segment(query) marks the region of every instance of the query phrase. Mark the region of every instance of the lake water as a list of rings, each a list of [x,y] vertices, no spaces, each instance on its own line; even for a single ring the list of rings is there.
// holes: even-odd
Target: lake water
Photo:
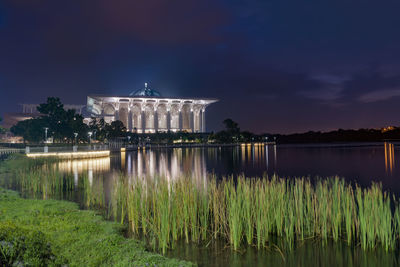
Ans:
[[[339,176],[363,186],[369,186],[372,181],[381,182],[384,188],[398,194],[400,193],[400,173],[399,156],[400,143],[371,143],[367,144],[307,145],[244,145],[232,147],[184,148],[147,150],[141,151],[116,153],[109,159],[91,160],[84,161],[89,169],[91,162],[103,162],[102,170],[121,170],[134,176],[152,176],[157,175],[171,179],[188,174],[200,181],[206,178],[208,174],[215,174],[217,179],[226,176],[243,174],[248,177],[257,177],[276,174],[280,177],[293,177],[308,176],[312,178],[317,177],[324,177]]]
[[[74,193],[59,197],[79,202],[84,207],[84,190],[78,186],[83,175],[88,178],[90,187],[97,188],[104,194],[105,204],[109,200],[115,175],[121,171],[134,177],[153,177],[158,176],[170,180],[178,179],[188,174],[200,184],[204,183],[208,179],[220,179],[225,176],[231,176],[244,175],[248,177],[260,177],[264,175],[277,175],[281,177],[295,177],[308,176],[312,178],[319,177],[339,176],[363,186],[369,186],[372,181],[381,182],[384,188],[400,196],[400,184],[399,155],[400,143],[387,143],[316,145],[267,145],[261,144],[230,147],[182,148],[166,149],[168,148],[116,153],[107,158],[66,161],[57,163],[60,169],[73,173],[76,189]],[[320,241],[313,241],[297,244],[297,248],[293,251],[286,250],[282,247],[258,251],[251,247],[239,252],[232,251],[224,242],[215,241],[206,244],[178,243],[173,250],[168,251],[167,256],[193,261],[202,266],[260,266],[281,264],[285,266],[393,266],[400,263],[398,251],[387,253],[379,247],[373,252],[364,251],[359,247],[350,247],[346,244],[329,242],[323,246]]]

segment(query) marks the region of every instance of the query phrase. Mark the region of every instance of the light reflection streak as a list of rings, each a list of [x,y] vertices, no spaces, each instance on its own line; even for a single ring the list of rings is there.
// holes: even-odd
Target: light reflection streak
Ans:
[[[246,148],[245,144],[242,144],[241,147],[241,154],[242,166],[244,166],[246,161],[245,157],[246,153]]]
[[[93,168],[92,170],[89,166],[88,174],[88,178],[89,184],[91,187],[93,183]]]
[[[110,169],[110,160],[109,156],[104,158],[88,159],[74,160],[60,161],[62,162],[55,163],[58,168],[60,171],[78,173],[82,173],[87,170],[91,169],[97,172],[98,171],[109,171]]]
[[[386,173],[390,173],[392,176],[393,172],[395,163],[394,152],[394,144],[385,142],[384,144],[385,162],[385,169]]]
[[[127,162],[127,169],[128,173],[131,173],[132,171],[132,166],[131,153],[128,153]]]
[[[121,150],[121,169],[125,169],[126,154],[126,152]]]
[[[249,162],[251,159],[251,144],[248,144],[247,148],[246,146],[247,153],[246,158],[246,162]]]
[[[74,178],[74,185],[76,189],[78,187],[79,177],[82,174],[87,171],[87,175],[90,186],[93,184],[94,173],[99,172],[110,171],[110,157],[104,157],[102,158],[86,159],[61,161],[55,164],[59,171],[72,173]]]
[[[252,145],[252,162],[254,167],[255,163],[257,163],[258,157],[257,159],[258,153],[258,146],[254,145]]]
[[[74,186],[77,187],[78,185],[78,169],[76,165],[73,167],[74,181]],[[70,165],[72,164],[68,164]],[[70,166],[69,167],[70,170]]]
[[[199,185],[203,185],[207,177],[207,172],[205,154],[202,149],[190,149],[183,151],[179,148],[166,152],[162,152],[149,150],[145,152],[142,151],[132,152],[137,154],[137,157],[130,157],[131,163],[127,163],[127,165],[137,166],[137,169],[133,168],[128,171],[129,176],[141,179],[150,178],[150,179],[159,177],[164,178],[169,182],[173,181],[186,176],[193,178]]]

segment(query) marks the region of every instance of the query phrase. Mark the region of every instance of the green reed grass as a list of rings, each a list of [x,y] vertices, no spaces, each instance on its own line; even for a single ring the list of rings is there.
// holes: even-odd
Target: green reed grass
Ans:
[[[271,245],[278,238],[286,243],[289,249],[293,248],[297,242],[312,238],[322,240],[324,244],[330,239],[337,241],[345,240],[350,245],[360,246],[364,249],[374,249],[379,246],[388,251],[399,247],[400,223],[400,210],[398,199],[384,192],[381,185],[374,183],[368,188],[353,185],[340,178],[318,179],[312,181],[308,178],[283,179],[276,176],[259,178],[231,177],[216,181],[215,177],[210,177],[200,185],[190,177],[175,177],[171,180],[161,177],[136,178],[121,173],[113,177],[109,203],[105,203],[101,177],[94,175],[97,182],[89,182],[87,175],[80,175],[79,185],[83,190],[86,207],[104,207],[108,204],[110,216],[122,224],[127,224],[134,235],[143,235],[153,240],[153,244],[165,253],[168,248],[173,248],[174,242],[180,239],[195,242],[208,242],[212,239],[224,239],[235,251],[246,245],[255,246],[260,249]],[[39,198],[47,198],[62,195],[75,190],[74,177],[53,168],[54,164],[43,162],[35,164],[28,160],[27,165],[14,170],[14,178],[21,190]]]
[[[199,242],[213,238],[225,238],[233,249],[239,249],[243,244],[254,245],[259,248],[270,245],[273,236],[282,236],[291,249],[297,241],[312,238],[319,238],[326,242],[329,238],[338,241],[343,239],[353,245],[360,244],[363,249],[372,249],[379,245],[386,250],[395,249],[399,242],[400,211],[397,204],[391,201],[379,184],[373,184],[370,188],[362,189],[356,186],[354,194],[353,187],[342,179],[336,178],[316,181],[315,186],[308,178],[282,179],[277,177],[258,179],[249,179],[242,177],[225,179],[220,182],[210,181],[205,189],[198,187],[188,176],[167,184],[163,178],[136,180],[129,189],[141,199],[133,201],[131,197],[127,197],[127,207],[135,211],[128,213],[128,220],[135,222],[131,232],[144,234],[155,237],[162,252],[173,245],[173,241],[183,238],[187,241]],[[149,194],[153,197],[144,197]],[[392,212],[393,207],[397,208]]]

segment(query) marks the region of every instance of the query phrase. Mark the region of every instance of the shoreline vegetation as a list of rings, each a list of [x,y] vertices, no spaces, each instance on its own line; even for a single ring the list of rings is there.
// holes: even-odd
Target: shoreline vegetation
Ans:
[[[386,251],[392,251],[399,248],[400,208],[397,198],[382,190],[381,185],[373,183],[369,188],[363,188],[339,178],[318,179],[313,181],[307,178],[286,179],[277,177],[245,178],[228,178],[218,182],[215,177],[197,182],[189,177],[180,177],[174,180],[158,177],[152,179],[132,177],[122,173],[114,174],[109,202],[106,202],[102,183],[93,183],[92,179],[102,179],[101,175],[95,174],[90,178],[83,174],[76,185],[73,175],[64,173],[53,167],[56,161],[21,158],[15,161],[9,160],[7,164],[17,164],[19,168],[7,168],[13,171],[13,181],[22,193],[44,199],[71,193],[77,186],[83,191],[85,207],[105,210],[109,217],[123,225],[127,225],[133,237],[145,237],[154,248],[165,253],[167,249],[173,249],[175,241],[182,240],[189,242],[208,242],[213,239],[225,240],[233,250],[239,250],[244,247],[251,246],[262,249],[274,246],[277,239],[284,241],[284,249],[289,251],[294,249],[297,243],[310,240],[345,242],[350,246],[359,246],[365,250],[382,249]]]
[[[274,240],[281,239],[285,241],[285,250],[292,250],[298,242],[310,239],[318,239],[325,243],[329,239],[346,242],[351,246],[361,246],[364,250],[382,247],[387,251],[396,249],[399,243],[400,215],[398,203],[391,202],[391,198],[378,183],[362,190],[357,184],[354,188],[342,179],[336,178],[317,180],[314,185],[308,178],[284,179],[276,177],[268,177],[252,179],[243,177],[237,179],[229,178],[219,182],[214,179],[200,186],[187,177],[170,183],[164,179],[147,180],[137,179],[131,182],[122,174],[115,179],[111,206],[114,219],[123,223],[126,219],[133,234],[155,237],[159,248],[165,253],[166,249],[173,247],[175,241],[183,239],[187,242],[205,242],[211,239],[223,238],[233,250],[238,250],[247,245],[262,249],[274,245]]]
[[[191,262],[180,261],[176,259],[170,259],[154,253],[146,251],[145,246],[141,241],[123,237],[124,227],[119,224],[107,221],[93,211],[79,209],[77,204],[68,201],[24,199],[20,197],[18,193],[0,188],[0,266],[7,266],[193,266]]]

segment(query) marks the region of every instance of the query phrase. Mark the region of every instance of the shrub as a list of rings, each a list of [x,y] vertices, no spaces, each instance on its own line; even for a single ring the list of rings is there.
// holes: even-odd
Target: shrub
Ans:
[[[50,243],[47,240],[44,234],[40,231],[22,228],[10,222],[0,222],[0,266],[41,266],[58,265],[55,256],[52,252]]]

